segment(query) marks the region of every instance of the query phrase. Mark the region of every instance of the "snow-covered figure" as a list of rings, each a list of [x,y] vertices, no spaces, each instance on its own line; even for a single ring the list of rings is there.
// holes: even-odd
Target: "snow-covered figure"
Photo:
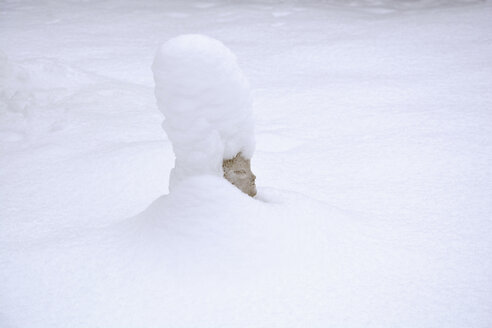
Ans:
[[[250,160],[253,154],[255,145],[250,92],[249,84],[238,65],[235,55],[223,44],[219,41],[203,35],[182,35],[169,40],[161,46],[157,53],[152,67],[155,81],[155,91],[158,107],[165,117],[163,127],[172,143],[175,156],[175,166],[170,175],[170,191],[186,177],[197,175],[222,175],[244,192],[252,196],[256,195],[255,178],[250,169]]]

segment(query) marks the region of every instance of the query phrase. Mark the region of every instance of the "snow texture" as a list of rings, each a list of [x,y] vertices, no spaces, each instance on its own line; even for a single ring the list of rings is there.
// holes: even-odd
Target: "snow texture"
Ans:
[[[0,147],[0,328],[171,327],[319,327],[492,328],[492,41],[492,2],[479,0],[320,0],[250,1],[194,0],[98,1],[0,0]],[[247,196],[221,177],[208,174],[186,178],[169,193],[169,171],[175,166],[172,144],[161,127],[162,115],[155,101],[152,63],[158,46],[175,35],[202,33],[224,42],[240,60],[241,68],[251,82],[255,128],[254,172],[260,177],[256,199]],[[220,46],[206,46],[207,51],[223,53]]]
[[[219,41],[203,35],[182,35],[169,40],[159,48],[152,67],[155,81],[155,91],[158,107],[165,116],[163,127],[172,143],[176,158],[174,167],[170,176],[170,189],[187,177],[206,174],[222,176],[222,160],[232,158],[240,152],[247,160],[252,157],[254,150],[254,125],[252,116],[250,91],[248,82],[238,65],[235,55]]]

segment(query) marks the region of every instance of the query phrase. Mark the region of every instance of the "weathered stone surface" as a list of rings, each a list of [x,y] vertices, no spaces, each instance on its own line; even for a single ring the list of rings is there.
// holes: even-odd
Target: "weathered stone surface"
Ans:
[[[223,160],[223,167],[224,177],[230,182],[243,192],[247,194],[253,198],[257,192],[255,182],[256,176],[252,173],[251,168],[250,160],[244,158],[239,152],[234,158],[227,160]]]

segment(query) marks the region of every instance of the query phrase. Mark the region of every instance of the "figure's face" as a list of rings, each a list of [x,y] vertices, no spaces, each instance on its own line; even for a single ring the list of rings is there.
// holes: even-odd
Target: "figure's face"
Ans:
[[[251,196],[255,196],[257,192],[255,182],[256,176],[252,173],[250,165],[250,161],[245,159],[239,154],[236,157],[230,160],[225,160],[223,163],[224,177],[230,182],[243,192]]]
[[[228,180],[239,189],[244,192],[251,196],[256,196],[256,190],[255,181],[256,177],[248,167],[247,169],[243,169],[233,170],[229,172],[227,179]]]

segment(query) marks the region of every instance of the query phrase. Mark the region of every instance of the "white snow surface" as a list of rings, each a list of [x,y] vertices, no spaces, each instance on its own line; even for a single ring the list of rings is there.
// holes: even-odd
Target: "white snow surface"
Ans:
[[[393,1],[389,0],[256,1],[92,1],[9,0],[0,2],[0,328],[51,327],[492,327],[492,318],[492,5],[490,1],[458,0]],[[257,147],[251,164],[257,178],[258,196],[250,198],[219,177],[206,175],[185,179],[168,195],[169,173],[174,165],[173,147],[161,127],[163,117],[155,102],[152,63],[158,46],[179,34],[201,33],[223,42],[237,57],[240,66],[251,83]]]
[[[172,143],[176,158],[175,165],[170,174],[170,191],[180,182],[188,177],[204,174],[222,176],[222,159],[230,159],[240,153],[249,160],[253,155],[255,143],[249,83],[239,67],[235,55],[219,41],[203,35],[195,34],[177,36],[159,47],[152,66],[155,83],[155,92],[158,106],[165,117],[163,127]]]

